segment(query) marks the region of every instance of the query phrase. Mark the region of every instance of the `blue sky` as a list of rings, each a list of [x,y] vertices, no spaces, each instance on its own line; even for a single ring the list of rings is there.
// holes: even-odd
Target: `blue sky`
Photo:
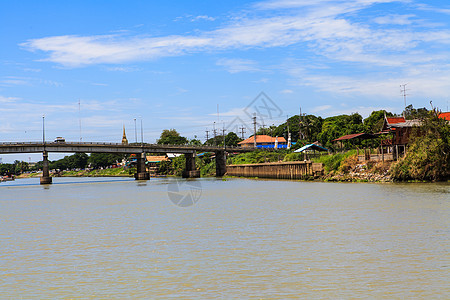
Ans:
[[[397,113],[402,111],[404,104],[400,91],[400,84],[407,84],[407,104],[430,108],[429,102],[446,111],[450,97],[450,3],[446,1],[402,0],[332,0],[204,1],[0,1],[0,142],[19,141],[36,141],[42,139],[42,115],[45,115],[46,136],[49,141],[61,135],[69,141],[91,141],[120,142],[124,124],[130,141],[135,141],[134,118],[139,132],[142,118],[145,142],[155,142],[163,129],[176,128],[183,136],[205,140],[205,130],[227,126],[237,118],[242,122],[251,123],[247,107],[261,92],[265,92],[280,112],[264,119],[264,125],[277,124],[300,111],[325,117],[338,114],[358,112],[365,117],[373,110],[384,109]],[[4,162],[14,156],[3,156]]]

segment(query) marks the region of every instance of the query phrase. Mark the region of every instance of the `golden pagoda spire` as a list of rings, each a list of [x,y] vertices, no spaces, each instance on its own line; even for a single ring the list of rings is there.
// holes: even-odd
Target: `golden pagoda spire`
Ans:
[[[124,145],[128,145],[128,141],[126,136],[125,127],[123,124],[123,131],[122,144]]]

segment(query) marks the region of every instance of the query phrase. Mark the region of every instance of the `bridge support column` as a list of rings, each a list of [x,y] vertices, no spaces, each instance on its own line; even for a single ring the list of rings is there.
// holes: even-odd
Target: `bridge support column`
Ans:
[[[141,153],[136,155],[137,159],[137,171],[135,175],[135,179],[138,180],[149,180],[150,178],[149,172],[146,171],[145,160],[146,162],[145,153]]]
[[[52,177],[50,177],[49,168],[48,154],[45,150],[43,153],[43,169],[42,176],[40,179],[40,184],[51,184],[52,182]]]
[[[216,177],[221,177],[225,175],[226,171],[226,160],[225,151],[217,151],[215,152],[216,160]]]
[[[196,153],[189,153],[185,154],[185,160],[186,158],[185,169],[183,173],[182,172],[182,177],[185,178],[199,178],[200,176],[200,170],[196,170],[195,160],[196,156]]]

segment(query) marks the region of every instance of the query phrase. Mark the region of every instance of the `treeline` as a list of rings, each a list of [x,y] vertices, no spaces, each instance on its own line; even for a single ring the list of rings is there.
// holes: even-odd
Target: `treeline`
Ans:
[[[283,137],[287,140],[288,136],[288,131],[291,135],[291,140],[296,143],[294,149],[298,148],[306,144],[312,143],[317,141],[331,150],[335,150],[335,145],[333,140],[345,135],[365,132],[366,133],[380,133],[384,120],[384,116],[392,117],[397,115],[384,110],[373,111],[365,120],[359,113],[355,113],[348,115],[341,115],[324,118],[313,115],[295,115],[291,117],[285,122],[277,126],[273,125],[267,128],[260,128],[256,134],[267,134],[274,137],[276,136]],[[429,112],[426,108],[416,109],[410,104],[400,116],[406,115],[406,119],[418,119],[426,117]],[[350,148],[356,145],[365,146],[369,145],[371,141],[352,141],[352,145],[347,142],[343,145]]]
[[[48,166],[52,170],[65,170],[84,169],[88,167],[96,169],[107,167],[122,161],[125,156],[120,154],[94,153],[88,155],[84,153],[76,153],[58,160],[50,161]],[[4,164],[0,164],[0,175],[8,175],[10,174],[19,175],[26,172],[30,172],[42,170],[43,161],[40,161],[35,164],[30,164],[26,162],[17,160],[11,164],[6,163]]]

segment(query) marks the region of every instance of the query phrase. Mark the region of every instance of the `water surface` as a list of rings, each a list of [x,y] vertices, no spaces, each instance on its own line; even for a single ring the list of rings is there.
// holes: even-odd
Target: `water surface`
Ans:
[[[195,193],[201,197],[193,206],[181,208],[170,200],[168,191],[179,191],[181,196],[191,192],[192,184],[172,178],[138,182],[131,179],[97,178],[54,178],[54,184],[40,187],[38,178],[0,183],[0,299],[107,298],[167,298],[236,299],[240,298],[275,299],[298,298],[367,298],[404,299],[408,298],[439,299],[449,298],[450,184],[353,184],[234,179],[198,179]]]

